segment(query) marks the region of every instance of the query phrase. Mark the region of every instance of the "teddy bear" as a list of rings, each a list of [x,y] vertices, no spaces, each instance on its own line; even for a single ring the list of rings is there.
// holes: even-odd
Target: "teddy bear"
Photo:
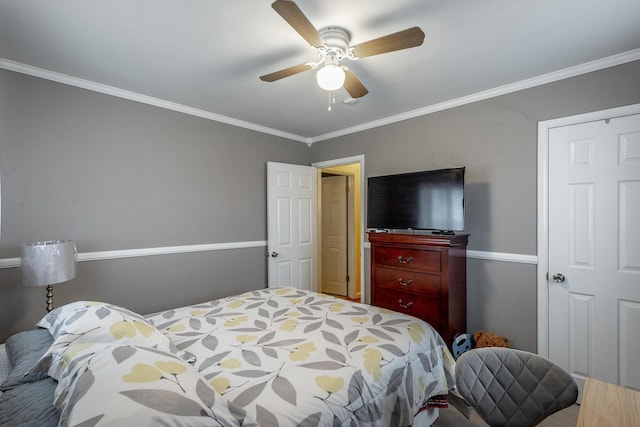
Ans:
[[[510,347],[508,339],[490,332],[486,332],[479,329],[474,335],[475,345],[476,348],[489,347]]]

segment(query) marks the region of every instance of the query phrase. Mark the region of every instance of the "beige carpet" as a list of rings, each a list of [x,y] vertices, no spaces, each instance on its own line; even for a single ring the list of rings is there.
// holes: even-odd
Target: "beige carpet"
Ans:
[[[488,425],[474,412],[469,420],[462,415],[452,406],[447,409],[441,409],[439,417],[433,425],[435,427],[485,427]],[[552,415],[539,424],[539,427],[567,427],[576,426],[579,409],[579,405],[573,405]]]

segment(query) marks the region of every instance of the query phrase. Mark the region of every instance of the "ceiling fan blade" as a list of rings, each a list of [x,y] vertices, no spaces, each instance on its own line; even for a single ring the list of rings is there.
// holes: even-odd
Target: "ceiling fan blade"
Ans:
[[[368,92],[368,90],[356,76],[354,73],[347,69],[345,72],[345,78],[344,87],[352,98],[359,98],[365,96]]]
[[[295,3],[289,0],[277,0],[272,4],[272,8],[288,23],[311,45],[315,47],[322,47],[325,43],[322,37],[315,27],[311,23]]]
[[[273,82],[283,78],[291,76],[308,70],[312,69],[311,65],[305,64],[301,64],[294,66],[290,67],[268,74],[261,76],[260,75],[260,79],[267,82]]]
[[[353,54],[358,58],[362,58],[418,46],[422,44],[425,36],[424,32],[418,27],[413,27],[408,29],[362,43],[352,47]]]

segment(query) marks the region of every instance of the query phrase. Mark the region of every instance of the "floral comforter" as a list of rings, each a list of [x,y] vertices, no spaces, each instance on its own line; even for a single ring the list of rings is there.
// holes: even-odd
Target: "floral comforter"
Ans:
[[[166,311],[144,317],[116,305],[83,301],[66,305],[49,313],[37,325],[50,330],[54,343],[31,371],[46,371],[58,381],[54,403],[60,411],[60,426],[118,426],[122,425],[207,426],[404,426],[413,424],[414,415],[432,403],[438,405],[452,383],[453,359],[442,339],[427,323],[412,317],[367,305],[357,304],[311,292],[289,288],[258,290],[241,295]]]
[[[155,314],[145,318],[168,337],[216,391],[262,426],[346,426],[353,425],[394,426],[411,425],[415,414],[428,405],[430,398],[448,394],[448,384],[452,384],[453,359],[441,337],[426,323],[416,318],[376,307],[354,303],[320,294],[292,288],[271,288]]]

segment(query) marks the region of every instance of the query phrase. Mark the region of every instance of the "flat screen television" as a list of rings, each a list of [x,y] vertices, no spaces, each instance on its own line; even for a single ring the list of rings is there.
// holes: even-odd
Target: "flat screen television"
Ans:
[[[452,234],[456,231],[464,231],[464,183],[465,167],[452,168],[373,177],[368,177],[367,218],[367,228],[385,230],[433,230],[440,233]]]

